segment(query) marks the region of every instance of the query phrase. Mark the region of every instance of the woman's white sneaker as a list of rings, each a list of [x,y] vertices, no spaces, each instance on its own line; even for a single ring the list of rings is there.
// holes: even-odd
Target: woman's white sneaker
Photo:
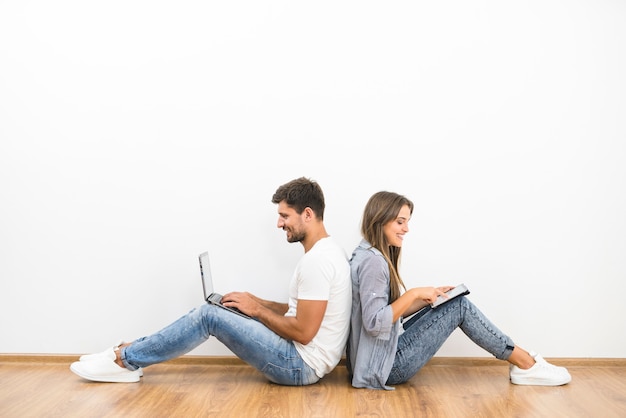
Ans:
[[[522,369],[516,366],[510,367],[510,379],[513,384],[520,385],[555,386],[567,384],[571,381],[571,376],[566,368],[553,365],[544,360],[541,356],[535,353],[529,353],[537,361],[530,369]]]

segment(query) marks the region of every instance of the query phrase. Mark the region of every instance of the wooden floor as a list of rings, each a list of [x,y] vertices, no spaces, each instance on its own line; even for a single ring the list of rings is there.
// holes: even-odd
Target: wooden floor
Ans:
[[[304,387],[286,387],[269,383],[260,373],[236,360],[222,359],[219,363],[212,359],[187,357],[147,368],[140,383],[118,384],[88,382],[70,372],[69,365],[77,357],[47,356],[40,357],[0,355],[0,418],[47,417],[326,417],[576,417],[626,417],[626,360],[552,360],[555,364],[567,366],[574,379],[570,384],[560,387],[528,387],[509,384],[507,364],[493,359],[457,359],[435,358],[408,383],[396,387],[395,391],[355,389],[348,384],[346,368],[342,364],[316,385]]]

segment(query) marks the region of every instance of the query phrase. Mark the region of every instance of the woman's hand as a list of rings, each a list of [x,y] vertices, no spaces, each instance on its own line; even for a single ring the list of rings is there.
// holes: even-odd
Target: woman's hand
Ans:
[[[407,317],[418,311],[424,307],[436,301],[437,297],[441,295],[447,298],[446,292],[455,287],[453,286],[442,286],[440,287],[418,287],[409,289],[399,298],[391,304],[393,312],[393,318],[394,322],[401,316]]]
[[[434,303],[438,296],[443,295],[445,298],[445,292],[453,287],[447,286],[443,286],[441,287],[424,287],[412,288],[407,292],[411,292],[414,301],[423,301],[429,304]]]
[[[441,286],[439,287],[436,288],[444,293],[446,293],[454,288],[456,286]]]

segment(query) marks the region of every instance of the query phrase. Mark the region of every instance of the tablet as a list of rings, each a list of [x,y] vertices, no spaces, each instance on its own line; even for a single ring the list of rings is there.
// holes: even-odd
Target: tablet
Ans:
[[[462,283],[447,292],[446,291],[447,298],[443,296],[438,296],[437,300],[431,304],[431,308],[435,308],[459,296],[469,294],[470,292],[466,285]]]

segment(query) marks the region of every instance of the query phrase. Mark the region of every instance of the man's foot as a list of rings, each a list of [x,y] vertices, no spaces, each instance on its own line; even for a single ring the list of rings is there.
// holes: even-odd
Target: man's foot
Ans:
[[[516,366],[510,367],[510,377],[511,383],[518,385],[556,386],[567,384],[571,381],[571,377],[566,368],[553,365],[544,360],[541,356],[535,353],[529,353],[535,359],[536,363],[528,369],[522,369]]]
[[[81,361],[88,361],[96,359],[104,358],[108,358],[114,361],[116,357],[114,352],[116,348],[119,348],[123,343],[123,341],[120,341],[110,348],[98,353],[88,354],[83,355],[78,359]]]
[[[108,382],[123,383],[138,382],[142,374],[141,369],[131,371],[116,364],[115,361],[107,358],[102,357],[100,358],[93,358],[87,361],[78,361],[71,364],[70,370],[79,376],[85,379],[98,382]]]
[[[101,352],[97,353],[82,355],[79,359],[79,361],[84,362],[98,360],[106,359],[111,360],[115,362],[117,358],[116,352],[119,347],[124,343],[121,341],[112,347],[105,350]],[[142,368],[137,369],[140,376],[143,376],[143,372]]]

